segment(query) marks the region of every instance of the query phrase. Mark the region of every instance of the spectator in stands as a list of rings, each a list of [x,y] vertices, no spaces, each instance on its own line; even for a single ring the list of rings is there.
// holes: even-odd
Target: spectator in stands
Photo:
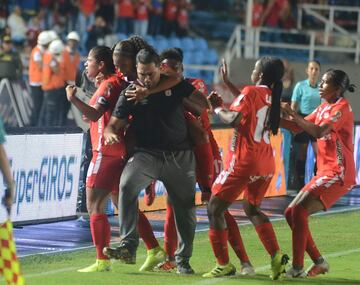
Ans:
[[[25,22],[21,14],[21,9],[19,6],[15,6],[13,11],[10,15],[7,20],[7,23],[11,30],[11,36],[15,44],[22,44],[23,42],[26,38],[27,27]]]
[[[4,27],[5,29],[8,13],[8,6],[7,1],[0,1],[0,34],[2,34]]]
[[[32,49],[32,48],[28,42],[25,42],[24,46],[20,54],[20,58],[22,63],[23,70],[22,71],[22,78],[24,82],[28,82],[29,80],[28,72],[29,68],[29,62]]]
[[[95,22],[93,26],[91,26],[88,32],[88,37],[86,42],[86,46],[87,50],[91,50],[94,46],[101,45],[103,45],[105,41],[105,36],[111,33],[111,31],[107,26],[105,21],[101,16],[97,16],[95,20]]]
[[[261,26],[262,16],[264,12],[264,1],[262,0],[254,0],[253,4],[252,17],[252,26],[255,27]]]
[[[281,25],[281,20],[284,19],[285,15],[289,15],[290,6],[288,0],[269,0],[262,15],[260,22],[261,25],[274,28],[276,27],[280,27]]]
[[[134,29],[134,33],[141,36],[141,37],[145,37],[147,35],[149,18],[149,10],[151,9],[151,5],[150,0],[137,0],[134,5],[135,15]]]
[[[164,31],[164,35],[168,37],[169,37],[177,31],[177,22],[178,8],[177,1],[175,0],[165,0],[164,17],[164,27],[163,25]]]
[[[117,26],[116,31],[119,33],[123,33],[127,35],[131,34],[133,32],[134,26],[134,15],[135,17],[134,10],[134,5],[132,1],[130,0],[118,0],[117,3]]]
[[[187,36],[188,35],[189,25],[189,16],[188,14],[190,9],[192,9],[192,5],[187,2],[189,1],[185,0],[179,0],[178,6],[177,23],[177,35],[181,37]]]
[[[45,29],[45,26],[42,26],[42,23],[41,14],[37,14],[37,15],[31,18],[28,24],[28,29],[26,35],[27,41],[33,49],[37,44],[37,39],[40,32]]]
[[[163,19],[162,21],[163,7],[163,1],[161,0],[152,0],[151,4],[151,8],[149,16],[149,28],[148,33],[153,36],[160,34],[162,31],[162,25]]]
[[[97,13],[99,15],[103,17],[103,19],[105,19],[107,26],[111,28],[112,30],[114,27],[114,15],[115,17],[114,8],[115,0],[99,0],[99,7]]]
[[[77,49],[77,47],[80,41],[80,37],[77,32],[73,31],[67,35],[67,43],[62,53],[62,56],[64,80],[67,85],[75,85],[75,82],[80,62],[80,55]],[[60,125],[66,125],[67,115],[70,108],[70,103],[65,96],[62,99],[63,110],[62,115],[63,115],[60,122]]]
[[[290,102],[291,100],[292,95],[294,86],[295,79],[294,76],[294,71],[292,67],[287,59],[283,59],[284,71],[284,75],[282,79],[283,85],[283,89],[281,97],[282,102]]]
[[[319,86],[320,64],[317,60],[309,61],[306,69],[307,79],[297,83],[294,89],[291,100],[291,108],[302,116],[304,117],[310,114],[320,105],[321,101],[319,93]],[[296,170],[297,178],[299,185],[299,189],[302,189],[305,183],[305,167],[307,155],[307,150],[309,142],[311,142],[316,157],[317,149],[316,139],[304,131],[294,136],[294,142],[298,145],[298,150],[296,162]]]
[[[33,102],[34,108],[31,115],[30,122],[31,126],[36,126],[38,123],[40,111],[43,103],[43,96],[44,98],[42,87],[42,80],[43,58],[44,54],[47,48],[51,41],[51,39],[47,31],[44,31],[39,34],[37,41],[37,45],[32,49],[29,60],[29,83],[31,92],[30,92]]]
[[[63,112],[61,104],[62,100],[65,95],[65,91],[64,88],[65,84],[64,80],[62,64],[62,59],[61,55],[64,48],[63,43],[58,39],[51,41],[47,53],[46,51],[43,58],[42,81],[42,89],[44,92],[44,100],[41,111],[39,120],[40,126],[60,126],[60,120],[63,116],[62,112]]]
[[[52,9],[54,4],[53,1],[49,0],[39,0],[40,6],[40,13],[43,13],[44,17],[45,30],[46,29],[50,29],[52,25],[52,13],[53,15]]]
[[[85,34],[89,27],[94,24],[95,18],[95,12],[97,8],[97,5],[96,0],[79,0],[79,13],[78,17],[79,29],[80,34]]]
[[[77,49],[78,45],[80,41],[80,37],[78,33],[75,31],[71,31],[67,36],[67,43],[62,53],[64,65],[65,80],[67,84],[74,85],[78,69],[80,62],[80,55]]]
[[[21,59],[19,54],[13,47],[12,39],[7,35],[6,35],[2,38],[1,42],[0,59],[0,79],[5,78],[7,78],[11,80],[21,80],[22,78],[22,66]]]

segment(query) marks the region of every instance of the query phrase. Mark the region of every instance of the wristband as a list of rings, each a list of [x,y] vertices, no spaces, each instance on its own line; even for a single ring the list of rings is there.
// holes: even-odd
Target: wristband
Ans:
[[[218,115],[220,112],[221,111],[224,109],[221,107],[217,107],[214,109],[214,113]]]

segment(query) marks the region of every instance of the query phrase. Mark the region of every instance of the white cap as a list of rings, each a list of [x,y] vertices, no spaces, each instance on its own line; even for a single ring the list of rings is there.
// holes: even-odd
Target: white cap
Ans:
[[[48,32],[49,31],[42,31],[38,36],[37,40],[37,44],[42,45],[48,45],[51,41],[52,40]]]
[[[80,37],[78,33],[75,31],[70,32],[67,36],[67,40],[74,40],[79,42],[80,41]]]
[[[57,54],[61,54],[64,48],[64,45],[61,40],[57,39],[53,40],[50,44],[48,49],[50,53],[54,55]]]
[[[53,41],[57,39],[59,39],[59,37],[57,33],[53,30],[49,30],[48,33],[51,39],[51,41]]]

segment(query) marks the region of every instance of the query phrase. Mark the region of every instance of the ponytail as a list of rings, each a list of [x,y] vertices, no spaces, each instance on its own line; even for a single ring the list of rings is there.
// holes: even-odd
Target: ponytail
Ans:
[[[276,135],[280,124],[280,106],[282,90],[283,90],[282,78],[284,74],[284,65],[281,59],[277,58],[269,57],[263,57],[259,60],[262,76],[260,84],[267,85],[272,91],[272,101],[270,109],[269,119],[267,123],[267,127],[271,130],[272,134]]]

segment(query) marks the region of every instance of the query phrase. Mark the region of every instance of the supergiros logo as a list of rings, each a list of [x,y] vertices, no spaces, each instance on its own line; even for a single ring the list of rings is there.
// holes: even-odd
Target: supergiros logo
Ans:
[[[14,204],[16,204],[16,213],[19,214],[22,204],[44,203],[52,201],[61,201],[69,199],[74,191],[74,179],[73,175],[74,175],[76,159],[75,155],[64,156],[45,156],[41,159],[41,163],[36,167],[32,169],[13,169],[13,177],[16,182],[16,186],[14,198]],[[10,165],[12,166],[13,162],[10,158]]]

